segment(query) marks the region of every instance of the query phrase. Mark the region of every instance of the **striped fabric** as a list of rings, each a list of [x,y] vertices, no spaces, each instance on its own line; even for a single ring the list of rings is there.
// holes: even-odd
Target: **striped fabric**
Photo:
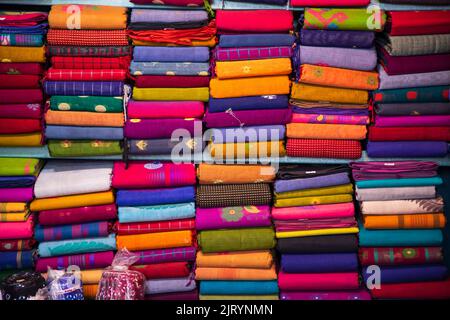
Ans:
[[[50,68],[47,73],[46,78],[49,80],[79,81],[123,81],[126,77],[127,71],[123,69],[71,69],[60,69]]]
[[[84,47],[76,46],[66,46],[48,46],[47,48],[49,55],[54,56],[73,56],[88,57],[92,56],[109,57],[114,57],[127,56],[131,55],[132,50],[132,46],[88,46]]]
[[[136,251],[132,252],[139,256],[139,260],[135,262],[135,265],[146,264],[150,264],[167,262],[188,261],[194,261],[196,256],[196,247],[178,247],[180,248],[161,249],[140,251]]]
[[[119,223],[117,226],[117,230],[118,234],[123,235],[138,234],[159,232],[163,232],[179,230],[190,230],[195,229],[195,219],[176,219],[178,220],[162,221],[153,222],[131,223]]]
[[[1,35],[0,33],[0,45],[3,46],[20,46],[35,47],[39,47],[43,45],[43,35],[37,34],[39,35],[27,34],[6,34],[2,33]]]
[[[270,204],[272,199],[271,189],[269,184],[261,183],[255,184],[240,184],[218,185],[199,185],[197,189],[197,197],[196,201],[198,206],[204,208],[238,206],[253,205],[263,205]]]
[[[56,69],[128,69],[131,60],[129,56],[115,57],[73,57],[55,56],[51,58],[52,67]]]
[[[89,82],[85,81],[44,81],[44,87],[46,94],[51,96],[54,95],[96,96],[122,96],[124,91],[124,83],[121,81],[93,81]]]
[[[116,46],[114,45],[123,46],[128,45],[128,39],[126,30],[72,30],[54,29],[50,29],[47,35],[47,40],[50,45],[61,45],[84,46]]]
[[[247,60],[266,59],[275,58],[292,57],[292,47],[260,47],[258,48],[217,48],[215,55],[216,60],[222,61],[243,60]]]

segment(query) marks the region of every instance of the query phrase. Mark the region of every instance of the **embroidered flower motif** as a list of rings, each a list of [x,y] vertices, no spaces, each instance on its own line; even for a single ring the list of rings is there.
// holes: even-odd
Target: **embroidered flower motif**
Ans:
[[[251,71],[251,67],[249,66],[243,66],[242,69],[243,73],[250,73]]]
[[[140,149],[142,151],[146,150],[148,145],[148,143],[147,143],[143,140],[141,140],[136,143],[136,147]]]
[[[367,79],[367,84],[372,85],[376,85],[376,78],[373,76],[369,76]]]
[[[70,148],[72,144],[71,141],[67,140],[62,140],[60,144],[62,148]]]
[[[415,249],[411,248],[406,248],[402,250],[402,254],[404,258],[410,259],[416,257],[417,253]]]
[[[31,110],[35,111],[39,109],[40,109],[40,105],[38,104],[27,104],[27,108]]]
[[[236,222],[242,219],[243,215],[242,208],[240,207],[228,207],[222,209],[222,216],[221,214],[222,219],[228,222]]]
[[[322,68],[320,67],[318,67],[314,69],[313,72],[314,76],[319,77],[319,78],[322,77],[324,72]]]
[[[260,212],[260,210],[255,206],[244,206],[245,211],[249,212],[247,213],[252,213],[256,214]]]

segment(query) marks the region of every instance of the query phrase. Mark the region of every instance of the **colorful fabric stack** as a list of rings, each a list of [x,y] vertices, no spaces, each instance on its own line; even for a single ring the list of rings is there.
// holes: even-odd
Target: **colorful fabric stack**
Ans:
[[[271,192],[269,183],[275,178],[275,170],[272,166],[249,165],[220,165],[200,164],[197,173],[199,181],[197,197],[196,228],[199,232],[198,243],[200,250],[197,255],[196,279],[200,281],[200,300],[278,299],[277,275],[272,255],[270,251],[275,245],[275,235],[273,230],[270,216]]]
[[[161,4],[159,5],[177,6],[181,6],[179,7],[186,6],[190,6],[188,7],[197,6],[203,6],[205,0],[130,0],[130,2],[131,2],[138,5],[156,5]]]
[[[17,272],[22,269],[32,269],[34,265],[34,254],[35,244],[33,237],[34,218],[32,213],[29,208],[29,204],[33,199],[33,187],[42,165],[42,161],[37,159],[17,158],[2,158],[0,161],[0,266],[1,278]]]
[[[446,224],[443,199],[436,192],[436,186],[442,184],[442,180],[437,173],[438,166],[435,162],[404,161],[387,163],[381,162],[360,162],[352,163],[353,177],[356,182],[356,195],[360,205],[361,216],[359,253],[363,278],[373,298],[380,299],[450,299],[450,282],[447,268],[443,263],[443,235],[441,230]]]
[[[43,75],[43,64],[45,60],[45,48],[44,43],[47,30],[47,13],[41,12],[18,12],[0,11],[0,142],[0,147],[35,147],[43,144],[42,124],[43,96],[41,85],[41,79]]]
[[[112,162],[100,161],[54,161],[48,161],[39,175],[35,185],[35,200],[31,203],[30,210],[34,212],[39,212],[37,224],[35,228],[35,238],[39,243],[38,251],[39,257],[36,263],[36,272],[47,273],[47,268],[62,269],[75,266],[81,269],[81,277],[83,284],[83,291],[88,293],[96,290],[102,271],[101,269],[110,265],[113,259],[113,252],[116,248],[116,242],[112,227],[117,215],[113,192],[111,188]]]
[[[127,249],[138,254],[140,258],[131,269],[139,271],[146,276],[146,299],[153,300],[198,300],[198,294],[192,268],[196,253],[195,240],[195,165],[189,164],[131,162],[127,165],[122,162],[115,162],[113,176],[113,187],[119,190],[117,194],[117,203],[119,207],[119,216],[117,244],[118,249]]]
[[[208,102],[209,92],[209,47],[215,44],[215,22],[209,20],[207,11],[200,10],[171,10],[133,9],[131,16],[131,22],[129,26],[129,33],[135,44],[133,60],[130,67],[130,74],[135,77],[135,86],[133,90],[133,99],[129,102],[127,110],[128,117],[125,127],[125,135],[128,140],[128,146],[130,154],[159,155],[171,154],[173,147],[182,142],[185,153],[202,152],[202,148],[194,148],[198,145],[192,139],[196,131],[200,137],[202,132],[202,119],[204,112],[204,102]],[[173,132],[179,128],[179,134]],[[154,39],[155,44],[148,43]],[[198,147],[202,146],[201,139]]]
[[[127,9],[118,7],[79,5],[53,5],[49,15],[50,28],[48,35],[52,66],[47,72],[44,86],[47,95],[51,96],[49,106],[45,116],[47,126],[46,131],[50,153],[54,157],[113,155],[122,153],[122,146],[124,119],[123,113],[124,103],[124,85],[130,60],[127,34],[126,33]]]
[[[381,12],[375,13],[375,17],[365,9],[323,9],[311,8],[306,10],[298,22],[304,26],[300,31],[299,45],[294,56],[294,62],[297,82],[293,84],[290,103],[293,109],[292,121],[287,126],[287,155],[297,157],[309,157],[355,159],[361,157],[362,150],[360,141],[365,139],[369,120],[368,104],[369,90],[378,89],[378,74],[374,71],[377,62],[374,44],[375,31],[383,30],[385,15]]]
[[[210,92],[211,96],[207,113],[204,119],[207,127],[212,129],[208,130],[206,137],[210,141],[209,152],[216,159],[276,156],[285,156],[284,140],[285,126],[290,120],[291,112],[288,106],[288,96],[290,89],[290,82],[292,46],[296,38],[291,34],[293,27],[293,15],[291,11],[277,10],[231,11],[217,10],[216,15],[218,32],[220,36],[219,44],[214,53],[213,66],[215,75],[210,84]]]
[[[370,2],[370,0],[291,0],[291,3],[292,7],[366,7]]]
[[[377,40],[379,61],[380,89],[373,93],[373,99],[376,104],[374,124],[369,131],[368,155],[375,158],[384,157],[442,157],[447,155],[450,138],[450,99],[449,95],[450,83],[450,11],[393,11],[388,13],[388,22],[386,30]]]
[[[367,292],[360,288],[357,251],[358,245],[357,235],[358,229],[354,213],[353,194],[353,187],[350,180],[348,166],[344,165],[334,166],[312,165],[289,165],[280,167],[274,186],[274,207],[272,213],[278,240],[278,250],[281,254],[281,269],[278,276],[281,300],[314,300],[318,299],[331,300],[366,299],[370,298]]]

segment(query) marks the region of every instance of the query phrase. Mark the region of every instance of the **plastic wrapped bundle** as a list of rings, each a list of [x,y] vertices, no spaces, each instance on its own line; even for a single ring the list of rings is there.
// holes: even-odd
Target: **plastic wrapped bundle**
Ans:
[[[75,273],[68,272],[61,270],[55,270],[49,269],[48,274],[48,281],[49,298],[52,300],[84,300],[84,298],[81,279],[79,274]]]
[[[145,295],[145,276],[140,272],[127,269],[133,264],[139,260],[139,255],[131,253],[125,249],[117,253],[112,263],[112,266],[106,269],[103,273],[99,285],[98,291],[96,296],[96,300],[143,300]]]
[[[0,289],[3,300],[45,300],[45,297],[41,296],[40,288],[41,289],[45,288],[45,280],[40,274],[35,272],[25,271],[13,274],[6,278],[0,285]]]

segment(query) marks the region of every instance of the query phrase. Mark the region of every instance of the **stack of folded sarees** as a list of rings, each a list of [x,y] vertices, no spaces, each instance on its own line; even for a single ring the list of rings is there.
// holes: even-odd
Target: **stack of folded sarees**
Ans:
[[[373,99],[376,104],[375,111],[374,125],[370,127],[369,132],[368,155],[372,157],[444,157],[448,152],[448,143],[450,139],[450,98],[448,93],[450,88],[450,11],[390,11],[388,15],[388,22],[385,32],[377,40],[378,46],[380,85],[379,89],[373,93]]]
[[[2,278],[8,274],[12,274],[22,269],[32,269],[34,265],[34,241],[33,237],[34,217],[29,207],[29,202],[33,201],[33,187],[42,165],[42,161],[37,159],[17,158],[2,158],[0,161],[0,270]]]
[[[126,33],[127,9],[118,7],[79,5],[53,5],[49,15],[50,28],[48,35],[52,67],[47,71],[44,87],[47,95],[51,96],[49,106],[45,116],[47,126],[46,131],[51,156],[92,156],[120,154],[123,135],[124,117],[123,113],[124,103],[124,85],[130,60],[127,34]]]
[[[369,90],[378,89],[378,74],[374,70],[376,66],[376,52],[374,46],[375,32],[382,30],[385,20],[384,12],[377,12],[374,17],[364,9],[326,9],[308,8],[298,23],[303,23],[303,27],[300,31],[299,45],[294,56],[294,60],[297,82],[292,85],[291,102],[293,114],[291,123],[287,124],[287,152],[289,156],[356,159],[360,157],[362,149],[360,141],[366,138],[366,126],[369,122],[368,104],[369,100]]]
[[[128,145],[130,153],[135,154],[157,155],[170,154],[175,145],[183,142],[184,153],[202,152],[201,148],[195,149],[196,144],[192,139],[196,130],[200,136],[203,129],[201,119],[204,113],[204,102],[208,102],[209,92],[209,47],[215,44],[215,25],[214,20],[210,21],[207,12],[203,10],[173,10],[133,9],[131,16],[131,22],[129,26],[129,33],[135,45],[133,60],[130,67],[130,74],[135,77],[135,86],[133,90],[133,99],[129,103],[127,111],[128,118],[125,128],[125,136],[129,141]],[[173,132],[180,128],[180,133]]]
[[[218,32],[220,36],[219,44],[214,53],[213,65],[215,76],[211,81],[209,107],[204,120],[209,129],[206,136],[211,142],[209,146],[211,155],[217,159],[276,156],[285,156],[284,140],[285,126],[290,120],[291,113],[288,107],[288,96],[290,89],[290,82],[292,46],[295,38],[291,33],[293,26],[293,14],[289,11],[276,10],[232,11],[218,10],[216,14]]]
[[[23,147],[41,146],[43,142],[42,125],[43,96],[40,82],[43,74],[43,64],[45,60],[45,48],[44,43],[47,30],[47,13],[41,12],[7,12],[0,11],[0,119],[1,123],[0,130],[0,146]]]
[[[199,181],[197,197],[196,228],[199,232],[198,243],[200,250],[197,255],[196,279],[200,281],[200,299],[204,300],[253,299],[257,300],[268,299],[278,299],[277,275],[272,255],[270,251],[275,245],[275,237],[271,222],[270,213],[271,193],[269,183],[275,178],[275,172],[273,166],[251,165],[222,165],[200,164],[197,173]]]
[[[146,298],[152,300],[198,300],[198,295],[192,269],[196,254],[195,241],[195,165],[189,164],[131,162],[127,165],[122,162],[116,162],[114,166],[113,179],[113,187],[119,190],[117,196],[117,201],[119,208],[119,218],[117,244],[118,249],[127,249],[138,254],[140,259],[130,268],[142,272],[146,277]]]
[[[331,166],[309,165],[302,166],[294,165],[280,166],[274,186],[275,198],[272,213],[278,240],[278,250],[281,254],[281,269],[278,277],[281,299],[288,300],[306,300],[323,299],[327,300],[368,299],[369,295],[366,291],[360,288],[359,281],[357,248],[358,244],[357,237],[358,229],[354,214],[353,189],[349,175],[349,169],[347,165]]]
[[[437,173],[438,166],[435,162],[405,161],[401,162],[357,162],[351,164],[356,185],[356,196],[360,203],[361,219],[359,252],[363,278],[373,298],[382,299],[450,299],[450,282],[447,268],[443,262],[443,235],[441,229],[446,225],[443,198],[436,194],[436,186],[442,184],[442,180]]]
[[[47,268],[81,270],[81,275],[83,286],[89,292],[95,292],[102,273],[101,269],[110,265],[113,258],[113,252],[116,248],[116,242],[112,227],[117,215],[113,192],[111,188],[112,162],[100,161],[96,162],[86,161],[49,161],[39,175],[35,185],[35,199],[30,206],[30,211],[39,212],[38,219],[35,229],[35,238],[39,243],[38,251],[39,257],[36,263],[36,272],[47,273]],[[87,297],[93,297],[89,293]]]

